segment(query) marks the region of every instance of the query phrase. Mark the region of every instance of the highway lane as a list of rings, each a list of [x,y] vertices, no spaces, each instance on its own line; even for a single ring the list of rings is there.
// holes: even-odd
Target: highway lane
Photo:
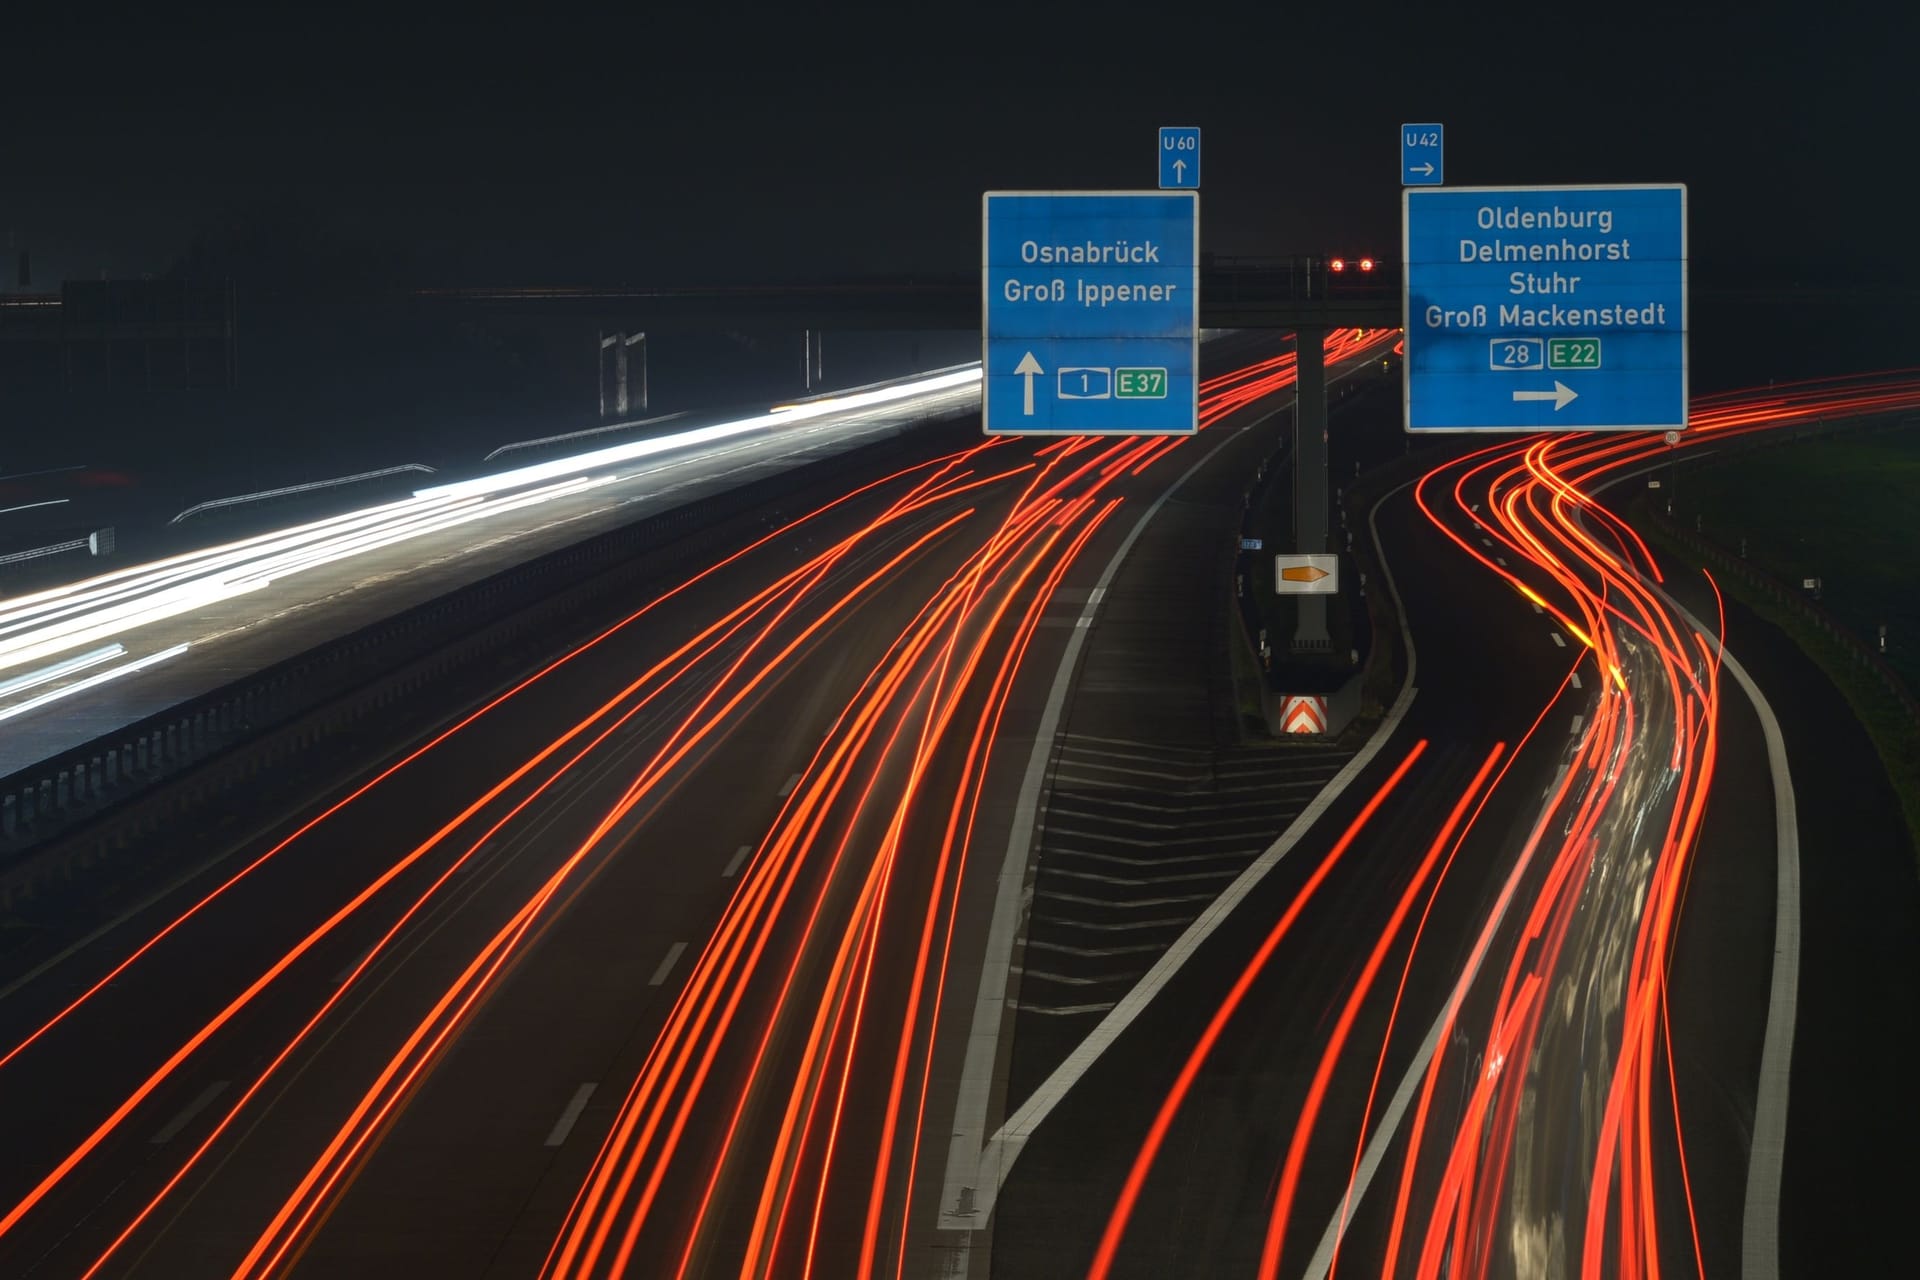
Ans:
[[[1452,621],[1463,615],[1519,620],[1530,615],[1509,589],[1459,574],[1438,549],[1400,572],[1424,676],[1410,713],[1377,757],[1203,946],[1032,1139],[1002,1193],[991,1274],[1009,1277],[1078,1274],[1086,1270],[1153,1109],[1172,1084],[1182,1056],[1162,1046],[1190,1046],[1275,921],[1281,918],[1338,837],[1416,742],[1428,743],[1417,772],[1325,882],[1228,1033],[1159,1156],[1115,1275],[1251,1274],[1256,1268],[1273,1187],[1317,1050],[1370,942],[1381,931],[1398,890],[1494,741],[1518,741],[1542,705],[1554,699],[1571,664],[1540,629],[1531,629],[1530,644],[1484,647]],[[1411,971],[1405,1002],[1407,1024],[1422,1028],[1445,997],[1460,935],[1484,903],[1507,836],[1525,829],[1567,740],[1565,726],[1581,699],[1561,701],[1559,735],[1519,765],[1475,827],[1489,836],[1464,849],[1447,876],[1452,892],[1426,927],[1441,959]],[[1323,1150],[1308,1167],[1302,1217],[1337,1208],[1352,1148]],[[1387,511],[1382,533],[1392,551],[1428,544],[1421,518],[1404,496]],[[1341,1073],[1325,1106],[1329,1116],[1359,1113],[1371,1071],[1358,1066]],[[1386,1009],[1369,1006],[1355,1043],[1371,1044],[1384,1028]],[[1403,1036],[1386,1059],[1383,1079],[1396,1079],[1413,1053]]]
[[[707,584],[675,611],[600,647],[542,684],[538,695],[503,705],[487,736],[466,733],[424,760],[402,786],[377,790],[359,804],[351,831],[322,825],[315,836],[240,884],[231,898],[168,940],[163,949],[116,981],[96,1003],[5,1068],[9,1088],[64,1100],[9,1137],[12,1150],[58,1150],[79,1140],[108,1104],[131,1089],[187,1028],[213,1015],[245,976],[265,969],[288,943],[402,853],[427,838],[482,780],[502,774],[543,725],[574,723],[650,656],[660,654],[699,617],[720,615],[753,581],[740,569]],[[441,949],[399,964],[407,984],[395,988],[384,957],[354,984],[380,987],[402,1006],[443,978],[448,955],[472,950],[471,932],[550,868],[553,861],[631,777],[631,756],[662,740],[732,650],[723,647],[616,739],[618,754],[593,764],[594,775],[522,815],[516,830],[483,846],[437,896],[444,904],[389,949],[438,938]],[[138,1113],[121,1152],[141,1165],[175,1152],[141,1152],[142,1128],[158,1133],[215,1082],[242,1080],[262,1063],[253,1046],[287,1038],[316,1004],[335,990],[408,902],[448,869],[464,844],[436,850],[298,963],[270,1014],[250,1009],[235,1043],[191,1080],[170,1081]],[[71,974],[96,972],[147,924],[189,896],[183,892],[0,1005],[11,1033],[36,1024],[77,985]],[[760,807],[719,799],[705,807],[744,827],[694,847],[729,859],[748,826],[769,817],[786,763],[754,741],[742,755],[767,775]],[[537,773],[474,815],[474,823],[493,819],[530,790]],[[678,904],[669,893],[653,923],[665,953]],[[35,1166],[10,1163],[8,1192],[23,1193]],[[305,1101],[272,1107],[274,1117],[296,1122],[310,1110]],[[309,1088],[346,1077],[308,1071],[302,1078]],[[111,1036],[122,1052],[95,1055],[103,1036]],[[383,1004],[368,1013],[350,1012],[356,1026],[377,1019]],[[95,1193],[83,1188],[69,1194],[84,1206]],[[676,876],[672,862],[654,870]]]
[[[618,1076],[637,1070],[652,1032],[657,1031],[678,974],[694,972],[702,909],[711,914],[732,883],[753,878],[766,855],[739,860],[739,849],[755,847],[748,831],[764,827],[780,800],[806,794],[815,779],[781,774],[804,758],[803,744],[821,737],[855,675],[873,669],[872,651],[895,637],[914,594],[943,579],[937,567],[913,559],[914,572],[889,572],[857,624],[842,623],[830,642],[812,642],[806,656],[761,669],[770,690],[713,722],[710,731],[725,750],[710,760],[680,761],[648,774],[646,805],[614,816],[607,799],[634,781],[632,760],[585,784],[579,796],[525,811],[519,835],[482,844],[476,856],[486,860],[449,879],[462,887],[437,891],[439,904],[392,944],[421,950],[400,962],[377,955],[367,969],[354,973],[369,938],[385,927],[411,891],[448,864],[457,850],[452,843],[395,880],[374,909],[326,939],[288,970],[287,983],[210,1040],[203,1064],[166,1081],[136,1107],[128,1124],[82,1161],[88,1169],[16,1219],[47,1222],[60,1254],[46,1258],[47,1274],[59,1274],[67,1261],[107,1247],[118,1227],[177,1167],[177,1148],[212,1126],[274,1044],[285,1043],[325,988],[340,987],[350,994],[321,1039],[299,1045],[263,1093],[235,1116],[236,1127],[110,1263],[106,1275],[134,1260],[150,1275],[204,1269],[211,1256],[230,1258],[247,1244],[241,1225],[271,1217],[273,1195],[286,1193],[291,1151],[312,1151],[352,1098],[435,989],[471,994],[453,971],[457,958],[474,956],[489,922],[515,921],[508,904],[527,903],[584,827],[608,825],[613,837],[601,843],[567,885],[562,927],[549,926],[547,915],[510,944],[514,958],[472,1007],[448,1016],[463,1029],[452,1051],[428,1049],[402,1063],[402,1071],[435,1063],[424,1091],[402,1083],[376,1101],[378,1106],[408,1098],[397,1123],[378,1116],[353,1131],[352,1141],[378,1139],[371,1161],[350,1150],[317,1176],[339,1180],[293,1212],[318,1214],[327,1225],[315,1236],[309,1225],[295,1224],[290,1238],[269,1244],[312,1252],[316,1274],[330,1271],[328,1249],[418,1260],[417,1249],[440,1260],[456,1240],[500,1249],[501,1266],[516,1249],[551,1247],[554,1210],[562,1214],[581,1170],[563,1163],[593,1155],[568,1135],[606,1131],[608,1112],[624,1090]],[[309,921],[444,818],[448,806],[515,760],[517,744],[538,742],[613,680],[595,661],[629,673],[647,652],[608,645],[576,667],[554,689],[575,689],[505,706],[508,714],[529,717],[523,727],[508,722],[484,737],[456,738],[459,747],[427,767],[441,770],[375,804],[354,809],[352,823],[320,827],[308,842],[325,851],[274,863],[255,883],[238,890],[219,918],[193,924],[68,1021],[3,1068],[21,1087],[50,1089],[65,1073],[108,1100],[152,1061],[164,1028],[179,1029],[218,1004],[237,977],[253,971],[297,930],[285,914]],[[951,632],[951,643],[921,652],[917,695],[945,707],[952,723],[978,722],[989,692],[971,678],[942,684],[926,656],[965,643],[1006,656],[1010,619],[963,613],[976,619]],[[11,1031],[27,1026],[136,934],[144,921],[137,921],[0,1005]],[[968,795],[954,780],[956,748],[906,752],[872,743],[851,755],[866,777],[896,783],[923,769],[922,795]],[[953,813],[902,808],[874,810],[863,799],[837,819],[848,833],[893,832],[893,847],[936,845],[951,838],[940,829]],[[758,1204],[775,1204],[774,1213],[805,1216],[809,1209],[787,1207],[811,1187],[829,1187],[839,1199],[869,1183],[858,1172],[832,1179],[803,1172],[758,1188]],[[742,584],[715,580],[649,622],[640,634],[666,643],[679,621],[735,597]],[[707,677],[734,688],[742,670],[722,647],[670,683],[672,698],[698,699]],[[863,1059],[842,1069],[816,1051],[802,1057],[803,1070],[780,1069],[774,1079],[816,1080],[837,1070],[849,1082],[888,1071]],[[1126,468],[1093,469],[1075,483],[1161,484],[1149,457],[1172,447],[1148,442],[1128,445],[1146,476],[1128,476]],[[114,1025],[126,1046],[111,1062],[91,1059],[87,1046],[98,1043],[95,1016],[118,1018],[132,1007],[146,1013],[141,1027]],[[19,1148],[57,1150],[90,1115],[83,1103],[55,1118],[51,1130],[21,1133]],[[1001,554],[1044,557],[1067,526],[1040,519],[1027,521],[1026,541],[1008,539]],[[654,707],[657,722],[631,737],[640,758],[688,722],[663,704]],[[853,886],[817,870],[811,873],[832,891],[820,900],[841,907],[873,894],[871,876]],[[867,955],[893,951],[893,933],[917,917],[868,915],[880,927],[864,935]],[[28,1226],[0,1241],[28,1260],[44,1258],[49,1236]],[[895,1003],[902,995],[900,975],[884,967],[862,979],[859,989]],[[848,1009],[848,963],[813,959],[798,971],[811,977],[838,972],[839,1009]],[[1026,627],[1035,662],[1045,663],[1064,638],[1057,630]],[[717,1218],[700,1238],[703,1248],[732,1248],[741,1227]],[[476,826],[518,797],[541,773],[537,771],[511,786],[474,816]],[[929,542],[911,552],[915,558],[952,554],[950,532],[928,531]],[[783,629],[744,627],[728,642],[747,651]],[[815,1116],[822,1091],[789,1093],[787,1106]],[[1045,612],[1040,580],[1029,578],[1026,588],[1033,623]],[[855,523],[884,498],[876,495],[832,518]],[[733,573],[761,583],[774,573],[764,558]],[[739,1067],[740,1045],[727,1043],[715,1079]],[[571,1109],[571,1118],[554,1148],[519,1139],[554,1132]],[[826,608],[834,593],[826,587],[806,593],[810,609]],[[988,831],[995,802],[983,799],[972,820]],[[710,1116],[686,1138],[690,1145],[715,1137]],[[501,1206],[518,1196],[527,1213],[515,1220]],[[899,1210],[882,1207],[889,1237],[897,1228]],[[743,1193],[726,1199],[732,1213],[756,1199]],[[409,1199],[359,1189],[413,1188]],[[688,1206],[663,1206],[657,1221],[689,1212]],[[848,1125],[848,1143],[868,1141],[860,1125]],[[807,1159],[825,1159],[817,1144],[807,1149],[804,1134],[800,1144]],[[213,969],[204,957],[218,953],[232,968]],[[919,536],[898,521],[887,537]],[[237,935],[234,915],[260,926]],[[997,502],[1016,501],[991,485],[982,485]],[[486,1161],[462,1157],[478,1146],[492,1153]],[[364,1228],[335,1228],[365,1213]],[[1026,716],[1026,703],[1015,700],[1008,715]],[[791,549],[768,547],[776,565]],[[874,1179],[874,1185],[893,1188],[898,1176]],[[948,509],[943,506],[915,517],[931,520]],[[475,1133],[475,1115],[485,1115],[490,1123]],[[139,1140],[142,1128],[166,1141]],[[740,801],[742,795],[764,797],[759,805]],[[484,1263],[478,1253],[464,1252],[461,1259]],[[395,1219],[391,1205],[413,1206]],[[870,550],[876,557],[891,549],[891,543]],[[1099,507],[1080,503],[1081,517]],[[384,1242],[354,1248],[353,1240]],[[429,1037],[449,1026],[434,1022]],[[742,994],[763,1001],[764,990]],[[834,1213],[866,1210],[864,1203]]]
[[[0,601],[0,774],[13,772],[448,590],[634,519],[885,437],[912,425],[962,412],[978,401],[977,371],[961,371],[894,386],[843,393],[740,418],[676,427],[671,434],[517,466],[421,489],[415,497],[120,568],[87,580]]]
[[[1541,690],[1542,677],[1563,678],[1587,644],[1574,614],[1550,619],[1489,574],[1477,595],[1461,558],[1403,509],[1398,540],[1387,512],[1388,545],[1412,562],[1407,597],[1423,659],[1431,675],[1388,749],[1261,890],[1264,905],[1208,941],[1170,998],[1129,1031],[1060,1116],[1033,1141],[1005,1191],[995,1243],[995,1275],[1070,1274],[1097,1259],[1089,1232],[1061,1229],[1124,1197],[1128,1139],[1114,1135],[1115,1107],[1146,1113],[1176,1082],[1173,1065],[1143,1046],[1194,1042],[1272,923],[1305,892],[1307,875],[1410,742],[1425,743],[1409,785],[1374,814],[1233,1017],[1164,1139],[1137,1206],[1114,1214],[1127,1243],[1110,1260],[1114,1274],[1217,1274],[1304,1263],[1339,1212],[1348,1169],[1383,1154],[1386,1173],[1356,1211],[1341,1258],[1380,1269],[1403,1149],[1363,1150],[1357,1139],[1393,983],[1342,1009],[1396,895],[1460,787],[1467,760],[1521,737],[1543,704],[1552,728],[1524,757],[1449,864],[1449,888],[1426,925],[1435,973],[1410,972],[1400,1013],[1415,1037],[1380,1059],[1374,1116],[1450,988],[1452,971],[1531,832],[1558,768],[1595,737],[1612,669],[1649,729],[1603,775],[1630,799],[1583,844],[1515,880],[1514,903],[1535,905],[1533,926],[1518,937],[1519,914],[1488,935],[1491,972],[1507,969],[1506,990],[1466,989],[1432,1092],[1474,1139],[1438,1145],[1439,1164],[1410,1182],[1414,1219],[1398,1265],[1426,1275],[1446,1257],[1490,1275],[1649,1265],[1718,1271],[1740,1257],[1746,1134],[1771,970],[1772,865],[1772,839],[1767,766],[1744,708],[1724,718],[1661,696],[1664,687],[1715,706],[1710,688],[1687,695],[1656,658],[1659,634],[1626,637],[1577,689]],[[1712,806],[1681,860],[1633,835],[1681,806],[1654,762],[1702,745],[1704,724],[1723,723],[1724,754],[1707,765],[1736,801]],[[1682,880],[1701,925],[1653,943],[1686,967],[1670,999],[1659,950],[1634,962],[1649,984],[1638,998],[1625,961],[1647,945],[1641,903],[1678,900]],[[1514,545],[1462,518],[1486,490],[1463,490],[1456,532],[1487,569],[1530,573]],[[1621,1042],[1625,1004],[1700,1015],[1653,1043],[1644,1022]],[[1364,1048],[1309,1090],[1315,1058],[1332,1033]],[[1632,1105],[1635,1154],[1583,1165],[1603,1141],[1628,1142],[1613,1115]],[[1450,1234],[1451,1209],[1428,1230],[1427,1205],[1479,1198]],[[1724,422],[1753,424],[1778,410],[1729,401]],[[1355,895],[1355,857],[1385,876]],[[1316,1116],[1347,1144],[1306,1143]],[[1584,884],[1581,894],[1539,893],[1549,865],[1560,885]],[[1688,1135],[1685,1169],[1671,1127],[1676,1113]],[[1107,1174],[1087,1186],[1080,1149]],[[1383,943],[1375,958],[1397,971],[1399,952]],[[1545,575],[1532,578],[1538,599],[1557,599]],[[1620,1076],[1612,1054],[1640,1064]],[[1703,650],[1692,667],[1704,681],[1709,664]],[[1493,1146],[1476,1176],[1479,1143]]]
[[[1779,722],[1796,787],[1802,904],[1801,960],[1779,1227],[1779,1270],[1784,1275],[1898,1275],[1910,1254],[1905,1208],[1920,1198],[1920,1166],[1881,1159],[1878,1152],[1910,1149],[1920,1138],[1920,1111],[1884,1101],[1905,1096],[1910,1064],[1920,1050],[1920,1002],[1909,977],[1920,970],[1920,882],[1913,877],[1913,846],[1878,754],[1842,695],[1792,640],[1737,601],[1727,600],[1729,646],[1767,696]],[[1690,914],[1676,951],[1673,1003],[1675,1020],[1712,1027],[1729,992],[1711,966],[1712,932],[1762,918],[1756,914]],[[1659,554],[1673,596],[1698,615],[1714,606],[1705,579]],[[1688,1124],[1743,1124],[1752,1100],[1740,1097],[1690,1110]],[[1757,822],[1765,797],[1729,791],[1724,809]],[[1834,1187],[1850,1186],[1849,1230],[1834,1231]],[[1722,887],[1702,882],[1715,869],[1711,856],[1698,869],[1690,895],[1718,899]],[[1724,742],[1736,749],[1757,726],[1729,724]],[[1727,709],[1737,717],[1748,711],[1745,699],[1729,699]],[[1857,1179],[1855,1170],[1876,1166],[1876,1177]]]

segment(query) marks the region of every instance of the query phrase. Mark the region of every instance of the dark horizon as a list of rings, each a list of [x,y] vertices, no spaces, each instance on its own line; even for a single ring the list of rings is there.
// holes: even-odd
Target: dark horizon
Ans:
[[[1780,9],[1722,24],[1699,16],[1611,14],[1599,29],[1561,32],[1533,22],[1470,28],[1436,16],[1215,22],[1115,9],[1096,19],[972,10],[937,30],[927,16],[826,24],[778,18],[733,24],[654,15],[587,21],[548,16],[510,28],[399,22],[371,31],[274,14],[233,15],[190,29],[143,14],[102,27],[62,16],[17,22],[12,119],[31,123],[13,157],[1,222],[11,253],[30,252],[36,289],[74,278],[254,274],[413,285],[640,284],[805,280],[965,270],[976,262],[982,190],[1151,186],[1155,127],[1195,123],[1204,130],[1203,240],[1218,255],[1398,253],[1397,125],[1419,119],[1448,124],[1450,185],[1644,181],[1687,182],[1696,269],[1872,281],[1912,273],[1898,246],[1908,180],[1897,143],[1904,50],[1920,23],[1909,14],[1866,31]]]

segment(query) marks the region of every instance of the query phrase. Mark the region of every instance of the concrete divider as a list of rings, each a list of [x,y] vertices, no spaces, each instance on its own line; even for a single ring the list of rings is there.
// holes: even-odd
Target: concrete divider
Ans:
[[[75,864],[137,847],[162,826],[324,742],[334,733],[527,640],[547,649],[570,617],[605,607],[624,584],[660,572],[650,552],[690,553],[738,518],[758,512],[756,527],[773,528],[819,504],[822,488],[842,486],[847,471],[864,468],[878,473],[913,446],[906,427],[885,439],[674,508],[507,569],[285,661],[0,781],[0,909],[31,896],[51,879],[68,879]]]

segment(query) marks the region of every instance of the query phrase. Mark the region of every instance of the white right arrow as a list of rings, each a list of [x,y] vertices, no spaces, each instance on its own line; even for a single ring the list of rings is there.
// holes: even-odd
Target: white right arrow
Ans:
[[[1017,375],[1023,376],[1025,380],[1024,389],[1023,416],[1032,416],[1034,412],[1034,396],[1033,381],[1036,376],[1044,376],[1044,371],[1033,353],[1029,350],[1013,372]]]
[[[1541,401],[1552,401],[1556,412],[1577,397],[1577,393],[1556,379],[1553,390],[1515,390],[1512,394],[1512,399],[1516,402]]]
[[[1424,176],[1431,176],[1434,171],[1434,166],[1430,161],[1420,166],[1409,166],[1409,172],[1422,174]]]

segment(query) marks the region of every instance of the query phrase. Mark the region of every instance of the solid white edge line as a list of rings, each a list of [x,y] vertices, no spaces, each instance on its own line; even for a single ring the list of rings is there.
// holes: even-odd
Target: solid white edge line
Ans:
[[[969,1138],[957,1113],[939,1224],[947,1230],[968,1230],[988,1220],[998,1193],[1027,1139],[1063,1097],[1263,876],[1284,857],[1366,767],[1399,726],[1416,694],[1417,654],[1397,584],[1378,535],[1377,513],[1387,501],[1415,483],[1407,480],[1377,500],[1369,512],[1369,527],[1387,585],[1399,615],[1408,664],[1400,694],[1374,734],[1265,853],[1220,895],[1002,1127],[980,1153],[973,1184],[956,1186],[956,1172]],[[1034,750],[1009,844],[1030,843],[1033,813],[1071,663],[1063,661]],[[1133,540],[1158,508],[1158,502],[1141,519],[1102,578],[1100,594]],[[979,1019],[990,992],[984,975],[968,1057],[981,1047]],[[998,1037],[998,1009],[1004,999],[1004,973],[992,1001],[995,1008],[994,1039]],[[1010,869],[1020,851],[1011,847],[1002,869],[1003,902]],[[973,1192],[972,1212],[963,1216],[957,1212],[961,1190]],[[1210,452],[1159,499],[1163,502],[1212,456]],[[1025,857],[1018,857],[1021,875],[1014,881],[1016,899],[1025,877]],[[1001,924],[997,902],[994,926]]]
[[[1747,696],[1761,723],[1773,786],[1776,833],[1776,901],[1772,977],[1756,1094],[1742,1226],[1742,1275],[1745,1280],[1776,1280],[1779,1275],[1779,1204],[1785,1152],[1792,1051],[1797,1013],[1797,992],[1800,949],[1800,882],[1797,807],[1782,730],[1767,698],[1733,655],[1720,645],[1719,658]],[[1658,585],[1646,583],[1701,634],[1712,640],[1713,633]]]
[[[1738,661],[1721,644],[1718,655],[1747,696],[1761,723],[1774,793],[1776,836],[1776,894],[1774,959],[1756,1095],[1742,1227],[1742,1274],[1745,1280],[1777,1280],[1779,1273],[1778,1213],[1783,1168],[1800,961],[1800,880],[1797,808],[1782,731],[1768,700]],[[1642,575],[1642,581],[1702,634],[1712,639],[1712,632],[1662,588]],[[1609,479],[1595,493],[1667,465],[1664,461]]]
[[[1005,1168],[988,1171],[987,1117],[1007,1000],[1006,990],[1030,860],[1040,794],[1072,678],[1091,626],[1075,624],[1055,673],[1017,797],[1006,848],[998,871],[996,892],[962,1070],[958,1084],[937,1224],[939,1230],[971,1232],[988,1220],[993,1197],[1004,1179]],[[1134,543],[1169,498],[1231,442],[1284,410],[1284,405],[1225,437],[1198,459],[1142,513],[1102,571],[1078,617],[1089,622],[1095,616],[1118,569]],[[990,1186],[984,1206],[977,1200],[982,1186]],[[961,1212],[962,1197],[970,1197],[968,1212]]]
[[[684,941],[679,941],[672,944],[665,956],[648,981],[648,986],[659,986],[664,983],[678,960],[689,945]]]
[[[585,1082],[578,1087],[568,1102],[543,1143],[546,1148],[557,1148],[563,1144],[589,1101],[597,1086],[597,1082]]]

